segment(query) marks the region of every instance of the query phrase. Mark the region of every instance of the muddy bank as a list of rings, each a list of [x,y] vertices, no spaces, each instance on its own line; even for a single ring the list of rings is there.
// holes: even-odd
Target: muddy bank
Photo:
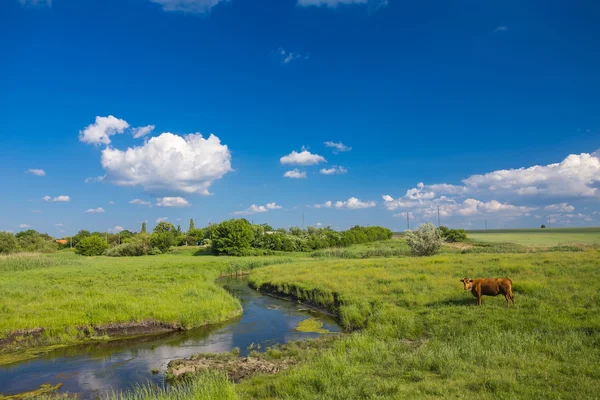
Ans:
[[[198,355],[188,359],[180,359],[169,362],[167,369],[167,376],[171,379],[177,379],[186,376],[209,370],[218,370],[226,373],[232,381],[237,382],[243,379],[259,374],[274,374],[295,364],[296,362],[290,358],[274,360],[266,360],[262,358],[254,357],[250,356],[246,357],[238,357],[233,354],[218,355],[212,354]]]
[[[335,318],[339,321],[339,309],[342,303],[337,293],[324,293],[318,289],[308,290],[299,289],[292,285],[287,286],[288,292],[281,291],[277,286],[266,283],[257,287],[251,280],[248,285],[262,294],[279,299],[299,303],[308,308],[330,316]],[[314,299],[332,297],[334,303],[330,304],[324,304]]]

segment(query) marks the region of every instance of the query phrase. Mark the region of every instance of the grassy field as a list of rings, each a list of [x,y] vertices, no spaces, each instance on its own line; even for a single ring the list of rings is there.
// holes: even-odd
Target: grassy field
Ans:
[[[549,247],[564,244],[582,243],[583,244],[600,244],[600,228],[559,228],[555,229],[526,229],[504,230],[468,231],[468,238],[478,241],[497,243],[513,243],[526,246],[541,247]]]
[[[575,399],[597,398],[600,376],[600,253],[597,248],[561,247],[532,253],[523,246],[494,243],[469,250],[447,247],[441,255],[422,258],[408,257],[406,242],[396,240],[304,254],[235,258],[209,256],[194,248],[176,249],[169,255],[131,258],[81,258],[69,252],[41,256],[31,255],[0,257],[0,340],[16,330],[45,327],[41,344],[67,344],[91,339],[75,327],[152,320],[187,328],[228,318],[241,312],[240,304],[213,281],[221,274],[252,271],[250,277],[252,285],[317,304],[336,313],[348,333],[340,338],[271,350],[264,357],[294,357],[299,365],[275,375],[255,377],[234,385],[223,375],[213,372],[166,391],[143,386],[133,393],[113,395],[120,399],[276,399],[485,398],[524,398]],[[503,297],[484,297],[483,307],[475,307],[475,298],[463,289],[460,280],[465,277],[510,277],[513,281],[517,307],[506,308]],[[0,349],[0,363],[10,361],[15,344]],[[598,232],[584,232],[588,238]]]
[[[337,260],[267,267],[255,270],[251,275],[251,282],[258,287],[268,287],[337,310],[345,327],[362,329],[335,343],[332,347],[309,358],[299,367],[276,376],[266,377],[245,382],[239,388],[246,398],[334,399],[365,398],[596,398],[600,380],[600,255],[598,250],[574,253],[502,254],[453,254],[422,258],[359,260]],[[513,280],[517,307],[507,309],[503,298],[486,297],[482,307],[477,307],[471,293],[463,291],[459,278],[466,277],[508,276]]]
[[[242,312],[240,303],[215,283],[215,279],[222,273],[234,273],[275,262],[283,262],[291,260],[278,257],[265,257],[242,260],[225,257],[195,256],[197,248],[178,249],[172,254],[157,256],[120,258],[98,257],[82,257],[66,251],[48,255],[28,255],[0,256],[0,344],[2,339],[13,338],[0,346],[0,363],[14,360],[15,355],[9,353],[35,345],[63,345],[91,339],[109,339],[105,337],[93,337],[97,332],[84,332],[82,328],[124,323],[134,324],[150,321],[163,325],[187,329],[228,319]],[[21,332],[43,327],[42,335],[34,338]]]

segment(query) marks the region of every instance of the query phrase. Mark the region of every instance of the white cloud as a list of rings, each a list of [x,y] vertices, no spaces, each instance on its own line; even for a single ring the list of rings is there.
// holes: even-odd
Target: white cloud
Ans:
[[[44,195],[43,200],[47,202],[53,201],[51,202],[69,202],[70,200],[70,196],[65,195],[61,195],[53,198],[49,196],[45,196]]]
[[[185,199],[181,197],[164,197],[160,198],[157,198],[157,202],[156,205],[160,207],[186,207],[190,206],[190,203]]]
[[[285,172],[284,177],[288,178],[299,179],[303,179],[307,177],[307,176],[306,172],[302,171],[302,172],[297,169],[293,169],[295,170],[292,170]]]
[[[394,217],[401,217],[406,218],[408,213],[409,220],[410,219],[414,219],[415,217],[413,213],[411,212],[403,212],[399,213],[393,214]]]
[[[109,201],[108,204],[113,205],[116,203],[113,201]]]
[[[106,211],[101,207],[99,207],[95,209],[89,209],[84,212],[86,213],[92,214],[97,213],[103,213]]]
[[[117,226],[119,225],[115,226],[112,230],[117,233],[122,232],[124,230],[126,230],[121,226]]]
[[[474,175],[462,181],[470,191],[488,191],[496,193],[515,194],[526,196],[536,195],[546,197],[591,197],[598,196],[598,183],[600,183],[600,158],[595,154],[582,153],[578,155],[574,154],[569,155],[561,162],[542,166],[538,165],[527,168],[500,170],[480,175]]]
[[[42,169],[29,169],[25,172],[32,174],[36,176],[45,176],[46,174],[46,172]]]
[[[495,28],[494,32],[504,32],[508,30],[508,27],[506,26],[499,26]]]
[[[325,146],[330,148],[334,148],[333,153],[336,154],[340,152],[346,152],[352,150],[352,147],[347,146],[340,142],[337,143],[332,141],[326,141],[328,142],[324,142]]]
[[[231,171],[231,154],[226,145],[222,145],[219,138],[211,134],[207,140],[199,133],[187,135],[183,137],[170,133],[164,133],[159,136],[152,138],[142,146],[133,147],[123,151],[108,147],[102,151],[101,164],[107,172],[107,179],[117,185],[122,186],[133,186],[142,185],[146,191],[173,191],[183,193],[192,193],[204,195],[210,195],[208,189],[212,183]]]
[[[149,134],[154,131],[155,127],[155,125],[146,125],[148,126],[132,128],[131,131],[133,137],[136,138],[140,138],[145,136]]]
[[[129,200],[129,204],[140,205],[147,206],[151,207],[153,205],[149,202],[147,202],[140,199],[134,199],[130,201]]]
[[[110,136],[123,133],[125,129],[129,128],[129,124],[125,120],[119,119],[111,115],[104,117],[97,116],[95,122],[86,127],[85,129],[79,132],[79,140],[85,143],[97,145],[103,144],[107,145],[111,143]]]
[[[335,208],[340,209],[358,209],[371,208],[376,206],[376,203],[373,201],[368,201],[364,202],[355,197],[352,197],[345,201],[337,201],[334,205]]]
[[[316,204],[312,207],[317,208],[331,208],[332,206],[332,201],[326,201],[325,203],[321,204]]]
[[[533,207],[517,206],[505,203],[501,203],[495,200],[492,200],[488,202],[484,202],[474,199],[466,199],[461,205],[457,205],[456,214],[463,216],[471,216],[488,213],[491,214],[499,214],[503,216],[518,216],[529,215],[530,212],[537,209]]]
[[[222,2],[227,0],[149,0],[152,2],[161,5],[164,11],[177,11],[193,13],[204,13],[208,12],[211,8]]]
[[[103,182],[106,177],[106,175],[102,175],[104,176],[91,177],[87,177],[84,181],[84,183],[99,182]]]
[[[290,154],[282,157],[280,159],[281,164],[288,165],[313,165],[318,164],[323,162],[327,162],[325,158],[319,155],[310,153],[309,151],[303,148],[301,152],[292,151]]]
[[[257,205],[253,204],[247,209],[242,211],[237,211],[232,214],[239,215],[249,215],[257,213],[262,213],[267,212],[271,210],[281,209],[283,207],[273,202],[258,206]]]
[[[563,203],[549,205],[543,208],[548,211],[559,212],[571,212],[575,210],[575,207],[572,206],[567,203],[563,202]]]
[[[318,222],[314,225],[317,227],[321,227],[324,225],[320,222]]]
[[[164,222],[168,220],[170,218],[166,217],[160,217],[156,219],[156,223]]]
[[[26,229],[31,227],[30,225],[26,224],[21,224],[20,223],[19,228]]]
[[[369,0],[298,0],[298,6],[319,6],[336,7],[340,5],[357,4],[367,4]]]
[[[287,64],[295,60],[300,59],[308,59],[308,56],[303,56],[298,53],[286,51],[285,49],[281,48],[278,49],[278,54],[280,55],[282,64]]]
[[[342,166],[333,166],[332,168],[326,169],[324,168],[320,170],[320,173],[323,174],[327,175],[338,174],[344,174],[348,172],[347,169]]]
[[[64,227],[64,224],[60,223],[57,223],[53,225],[56,227]]]

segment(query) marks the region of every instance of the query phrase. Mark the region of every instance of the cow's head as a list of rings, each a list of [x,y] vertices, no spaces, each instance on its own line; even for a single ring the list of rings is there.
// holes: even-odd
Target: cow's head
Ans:
[[[465,279],[460,280],[464,285],[464,290],[469,290],[471,289],[473,284],[473,280],[468,278],[463,278]]]

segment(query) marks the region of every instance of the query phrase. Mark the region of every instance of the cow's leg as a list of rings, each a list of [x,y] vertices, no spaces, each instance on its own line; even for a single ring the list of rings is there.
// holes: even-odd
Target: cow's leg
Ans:
[[[511,291],[510,297],[511,295],[511,299],[513,306],[515,305],[514,296]]]
[[[478,295],[477,298],[478,305],[481,306],[482,302],[482,296],[480,295]]]
[[[510,305],[510,294],[508,293],[506,293],[505,296],[507,303],[507,307],[511,306]]]

